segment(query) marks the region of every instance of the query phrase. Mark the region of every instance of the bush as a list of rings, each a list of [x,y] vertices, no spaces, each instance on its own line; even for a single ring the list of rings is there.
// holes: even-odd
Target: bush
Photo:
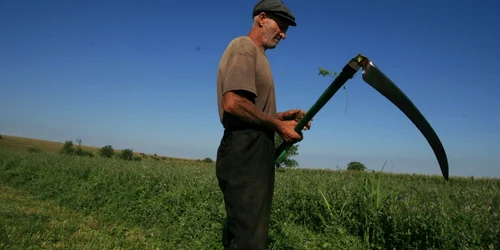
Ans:
[[[92,152],[84,150],[80,147],[76,147],[78,148],[74,151],[74,154],[78,156],[83,156],[92,157],[95,155]]]
[[[88,151],[82,149],[81,144],[81,139],[77,139],[79,145],[75,148],[73,143],[71,140],[65,141],[65,142],[63,146],[60,150],[61,155],[62,154],[71,155],[81,156],[92,157],[95,155],[92,152]]]
[[[208,157],[204,159],[203,158],[203,162],[207,163],[211,163],[214,161],[210,158]]]
[[[352,171],[364,171],[366,170],[366,166],[360,162],[355,161],[351,161],[347,166],[347,170]]]
[[[65,141],[64,145],[63,146],[60,151],[61,154],[73,155],[75,152],[75,150],[74,145],[72,141]]]
[[[110,158],[114,155],[115,152],[114,151],[113,147],[110,145],[105,145],[107,146],[103,146],[99,151],[99,155],[103,157]]]
[[[37,147],[29,147],[27,150],[27,152],[34,153],[39,153],[44,151],[40,148],[38,147]]]
[[[134,156],[133,158],[133,150],[131,149],[123,149],[120,154],[119,158],[125,160],[133,160]]]

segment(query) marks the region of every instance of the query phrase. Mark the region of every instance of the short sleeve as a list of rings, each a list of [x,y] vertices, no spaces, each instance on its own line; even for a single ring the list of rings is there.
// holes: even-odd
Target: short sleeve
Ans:
[[[240,90],[245,90],[257,96],[255,80],[256,72],[256,48],[252,41],[248,39],[240,39],[233,44],[230,48],[230,52],[228,54],[227,62],[224,71],[224,75],[222,85],[222,94],[223,94],[229,91]]]

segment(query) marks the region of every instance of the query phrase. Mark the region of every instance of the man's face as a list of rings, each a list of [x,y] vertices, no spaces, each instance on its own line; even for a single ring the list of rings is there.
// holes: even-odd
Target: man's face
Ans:
[[[263,44],[266,49],[274,49],[278,44],[280,40],[286,38],[286,32],[289,26],[288,23],[279,17],[274,15],[267,14],[264,20],[264,25],[262,28]]]

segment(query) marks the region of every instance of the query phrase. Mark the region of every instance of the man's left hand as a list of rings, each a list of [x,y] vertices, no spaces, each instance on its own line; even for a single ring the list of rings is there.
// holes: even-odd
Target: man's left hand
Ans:
[[[283,112],[280,113],[280,117],[278,117],[282,120],[294,120],[298,122],[303,118],[306,113],[307,112],[301,109],[292,109],[294,110],[290,110]],[[311,125],[311,121],[314,119],[311,119],[306,125],[303,129],[304,130],[309,130],[312,124]]]

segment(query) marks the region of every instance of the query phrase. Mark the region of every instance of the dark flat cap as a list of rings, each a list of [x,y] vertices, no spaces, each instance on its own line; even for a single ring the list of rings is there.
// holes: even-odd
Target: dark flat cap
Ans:
[[[260,0],[255,6],[253,10],[253,17],[257,15],[262,12],[268,12],[278,16],[289,22],[290,27],[291,26],[296,26],[295,18],[294,16],[287,6],[286,7],[282,0]]]

